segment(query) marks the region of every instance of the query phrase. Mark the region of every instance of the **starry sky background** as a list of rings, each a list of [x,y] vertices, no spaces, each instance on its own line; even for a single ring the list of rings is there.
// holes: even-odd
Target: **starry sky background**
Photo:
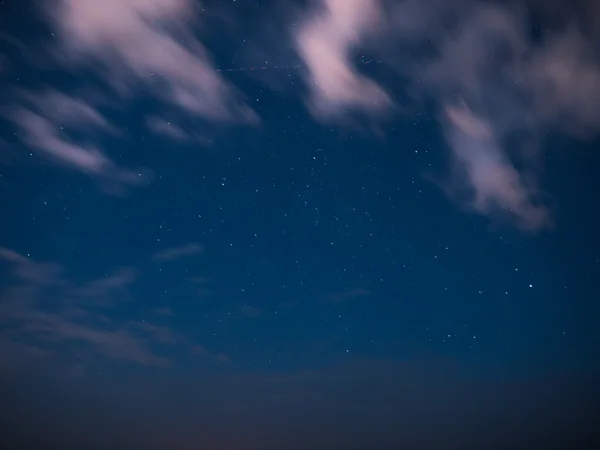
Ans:
[[[9,448],[277,449],[452,448],[558,447],[591,438],[599,396],[597,380],[600,351],[600,219],[597,208],[600,131],[600,9],[593,2],[434,0],[196,1],[188,0],[58,0],[42,2],[0,1],[0,409]]]

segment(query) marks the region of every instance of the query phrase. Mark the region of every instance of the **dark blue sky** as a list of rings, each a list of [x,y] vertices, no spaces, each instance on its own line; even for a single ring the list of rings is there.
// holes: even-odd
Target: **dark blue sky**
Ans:
[[[334,0],[306,2],[156,0],[24,2],[2,1],[0,7],[0,337],[2,418],[12,431],[5,436],[12,448],[296,449],[412,448],[431,449],[569,445],[589,437],[598,400],[597,374],[600,352],[600,217],[597,210],[600,117],[599,8],[582,1],[567,9],[558,2],[511,2]]]

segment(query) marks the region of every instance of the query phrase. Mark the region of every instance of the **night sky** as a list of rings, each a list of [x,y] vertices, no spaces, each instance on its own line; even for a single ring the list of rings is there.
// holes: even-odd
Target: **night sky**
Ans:
[[[362,0],[45,0],[0,0],[0,403],[2,448],[203,450],[591,448],[600,400],[600,218],[598,210],[600,151],[600,5],[590,1]]]

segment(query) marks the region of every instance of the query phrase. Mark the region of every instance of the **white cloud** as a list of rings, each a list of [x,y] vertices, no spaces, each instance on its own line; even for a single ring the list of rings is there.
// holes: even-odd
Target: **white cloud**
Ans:
[[[318,10],[311,13],[295,36],[297,49],[308,68],[307,81],[310,92],[310,105],[313,112],[318,118],[328,118],[337,116],[349,109],[379,113],[391,107],[391,101],[387,94],[373,81],[361,75],[352,64],[351,50],[365,38],[378,32],[380,23],[383,19],[377,0],[324,0]]]
[[[241,101],[236,90],[223,79],[212,65],[207,51],[195,36],[192,26],[196,21],[196,3],[190,0],[60,0],[45,10],[57,30],[65,61],[100,63],[99,74],[122,93],[128,93],[140,85],[151,91],[155,96],[192,114],[215,121],[255,122],[257,118],[253,111]]]
[[[21,91],[18,97],[19,105],[13,106],[5,116],[21,129],[20,137],[28,147],[53,162],[97,178],[106,183],[112,184],[116,188],[122,185],[139,185],[147,182],[150,172],[146,169],[131,170],[123,168],[114,162],[99,148],[93,145],[78,142],[70,137],[73,132],[85,132],[91,136],[99,132],[117,134],[116,129],[101,113],[81,98],[75,98],[54,90],[49,90],[39,93]]]
[[[531,151],[531,143],[542,144],[549,129],[561,130],[578,137],[592,135],[600,131],[600,62],[598,58],[597,31],[590,25],[598,21],[597,9],[589,8],[590,16],[575,16],[558,3],[532,1],[527,4],[540,18],[553,17],[561,19],[539,27],[541,37],[533,38],[529,15],[520,7],[467,0],[409,0],[387,3],[375,0],[321,0],[318,11],[311,10],[301,31],[295,34],[298,50],[308,66],[312,110],[318,116],[339,114],[350,108],[366,113],[372,113],[388,106],[381,96],[378,86],[358,74],[349,63],[349,50],[359,46],[385,60],[397,73],[399,82],[408,83],[407,90],[423,104],[433,105],[446,134],[454,177],[444,184],[448,193],[462,192],[459,197],[474,211],[495,218],[508,218],[521,228],[538,229],[552,223],[538,183],[540,164],[535,151]]]

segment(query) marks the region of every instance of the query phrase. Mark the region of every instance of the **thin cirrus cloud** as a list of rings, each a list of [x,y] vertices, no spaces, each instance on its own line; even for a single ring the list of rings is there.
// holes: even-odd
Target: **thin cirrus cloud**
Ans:
[[[578,18],[565,14],[564,26],[556,26],[556,20],[538,28],[545,31],[542,39],[534,39],[523,7],[495,4],[485,4],[471,0],[429,1],[408,0],[394,3],[377,0],[359,0],[349,1],[323,0],[310,11],[300,33],[294,33],[296,48],[309,69],[310,102],[316,117],[338,115],[353,106],[372,114],[390,106],[373,92],[381,92],[372,81],[359,74],[348,62],[348,51],[360,45],[383,58],[401,79],[408,81],[409,90],[420,100],[435,104],[440,125],[446,134],[452,170],[450,180],[441,183],[447,193],[478,213],[492,218],[505,217],[522,229],[535,230],[552,224],[539,184],[539,145],[550,127],[578,137],[596,134],[600,127],[600,64],[596,56],[598,35]],[[560,11],[560,5],[533,1],[528,4],[542,18]],[[370,108],[374,100],[379,108]],[[512,139],[510,147],[505,143]]]

